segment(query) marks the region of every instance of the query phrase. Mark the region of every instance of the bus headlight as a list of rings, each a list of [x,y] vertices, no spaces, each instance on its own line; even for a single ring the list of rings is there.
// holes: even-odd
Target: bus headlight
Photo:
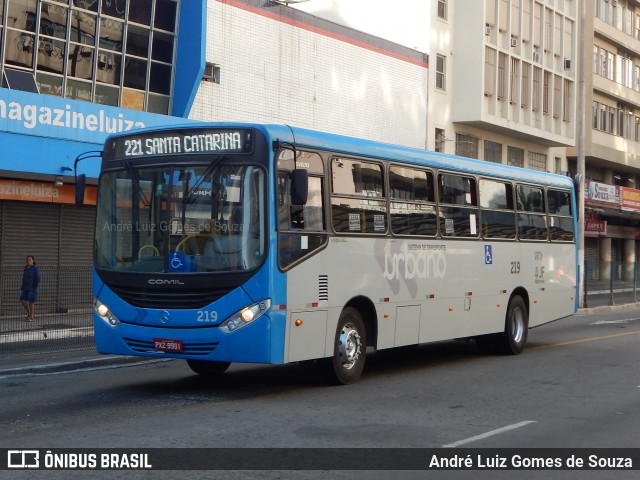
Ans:
[[[271,303],[269,299],[256,303],[241,310],[223,322],[219,328],[225,333],[231,333],[256,320],[262,316],[270,307]]]
[[[121,323],[117,317],[112,313],[106,305],[95,298],[94,307],[98,315],[107,323],[111,326],[114,327]]]

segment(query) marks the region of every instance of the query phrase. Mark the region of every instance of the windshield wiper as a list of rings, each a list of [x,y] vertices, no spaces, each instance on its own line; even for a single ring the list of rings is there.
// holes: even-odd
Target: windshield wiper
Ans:
[[[140,177],[138,171],[131,166],[128,160],[123,160],[122,162],[125,168],[131,179],[136,181],[138,185],[138,190],[142,198],[143,205],[147,207],[150,206],[150,201],[146,196],[144,190],[140,186]]]
[[[183,203],[192,203],[195,199],[192,198],[196,192],[204,182],[209,174],[211,174],[218,165],[226,156],[224,155],[220,155],[213,158],[199,179],[189,191],[183,198]],[[212,175],[211,179],[211,183],[216,186],[216,191],[222,190],[225,188],[222,184],[215,180]],[[213,194],[213,187],[212,192]]]

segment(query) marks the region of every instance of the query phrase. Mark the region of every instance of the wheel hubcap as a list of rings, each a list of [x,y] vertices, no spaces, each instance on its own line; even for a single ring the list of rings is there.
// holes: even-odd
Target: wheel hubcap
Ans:
[[[520,308],[515,308],[512,314],[512,338],[516,343],[520,343],[522,341],[524,334],[525,330],[524,311]]]
[[[356,363],[361,353],[361,337],[351,324],[349,323],[343,327],[339,340],[339,351],[340,361],[344,369],[351,369]]]

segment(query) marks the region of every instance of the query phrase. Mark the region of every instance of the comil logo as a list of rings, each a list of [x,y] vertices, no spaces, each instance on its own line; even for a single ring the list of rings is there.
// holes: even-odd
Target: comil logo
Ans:
[[[27,468],[39,468],[40,464],[39,459],[40,452],[37,450],[8,450],[7,455],[7,464],[8,468],[24,469]]]

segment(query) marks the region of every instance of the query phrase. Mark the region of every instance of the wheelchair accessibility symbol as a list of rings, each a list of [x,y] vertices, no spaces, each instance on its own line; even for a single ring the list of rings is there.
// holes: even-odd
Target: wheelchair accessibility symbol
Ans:
[[[490,245],[485,245],[484,249],[485,263],[486,264],[492,264],[493,262],[492,250],[492,246]]]
[[[178,253],[179,252],[174,252],[171,261],[171,269],[174,270],[180,270],[184,269],[184,264]]]

